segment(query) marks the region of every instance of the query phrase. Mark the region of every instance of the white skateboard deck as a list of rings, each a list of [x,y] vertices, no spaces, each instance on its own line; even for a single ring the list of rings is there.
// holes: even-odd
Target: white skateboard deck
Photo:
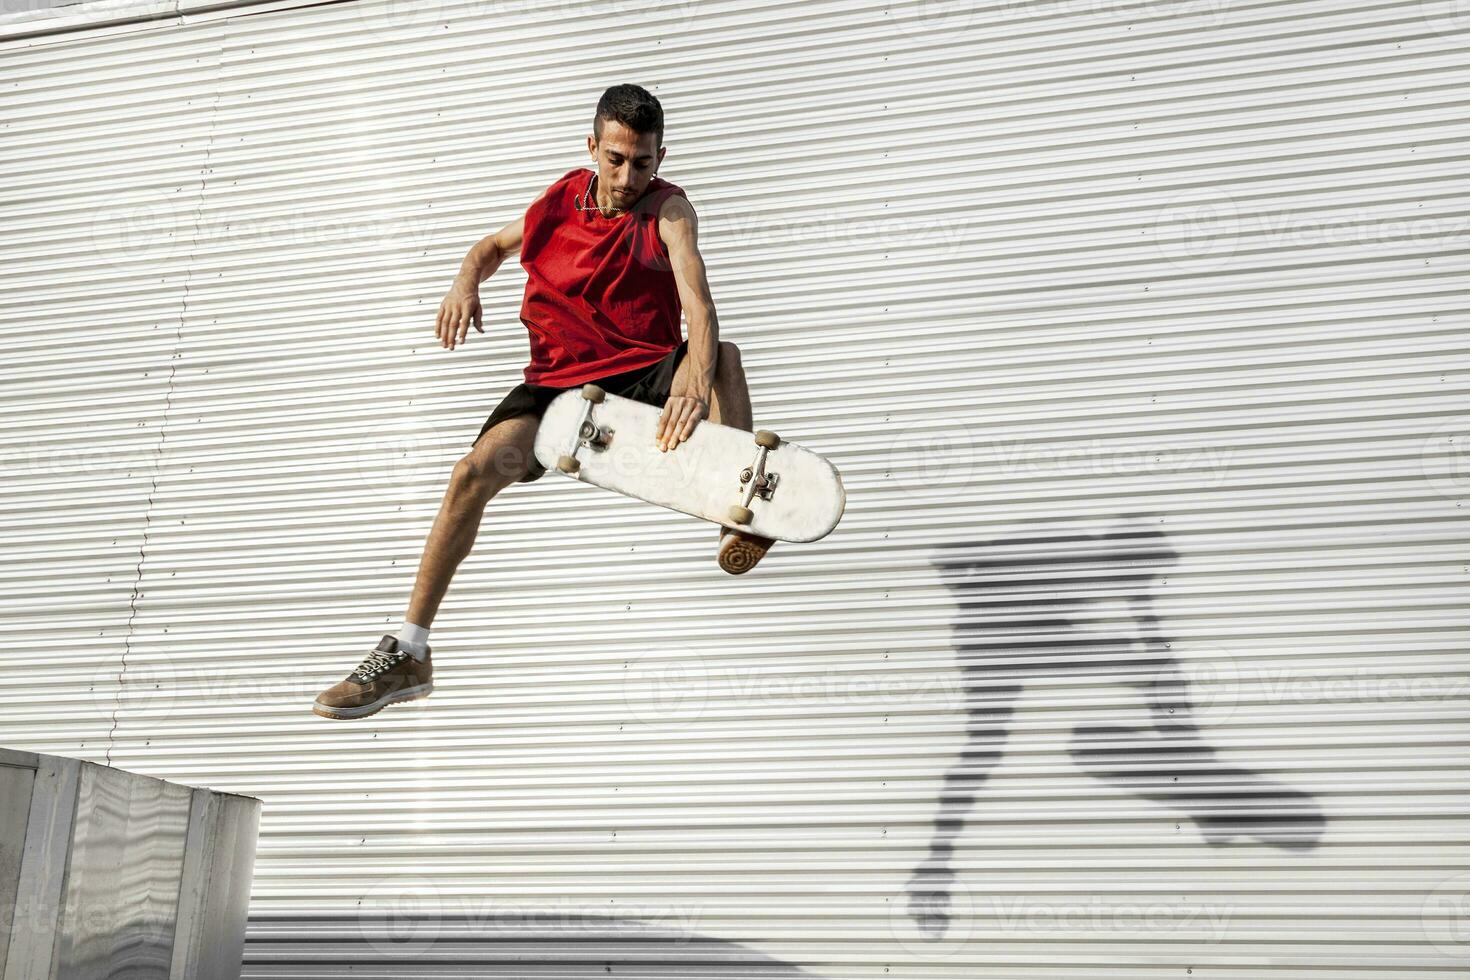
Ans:
[[[662,408],[586,386],[561,393],[550,403],[539,424],[534,446],[535,457],[548,470],[725,526],[780,540],[798,542],[817,541],[836,527],[845,506],[845,494],[838,471],[827,459],[764,430],[757,434],[701,418],[688,439],[668,451],[661,451],[655,440]],[[758,434],[769,446],[757,445]]]

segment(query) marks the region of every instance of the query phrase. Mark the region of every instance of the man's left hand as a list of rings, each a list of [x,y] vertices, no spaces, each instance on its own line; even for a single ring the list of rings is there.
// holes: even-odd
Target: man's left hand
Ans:
[[[666,403],[656,431],[656,442],[661,451],[666,451],[687,440],[700,419],[708,417],[709,397],[689,390],[672,394]]]

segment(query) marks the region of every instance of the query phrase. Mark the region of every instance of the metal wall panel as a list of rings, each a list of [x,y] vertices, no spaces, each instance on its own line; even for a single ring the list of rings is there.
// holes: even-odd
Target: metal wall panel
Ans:
[[[1466,760],[1466,220],[1470,22],[1451,0],[1101,3],[739,2],[349,4],[202,8],[4,41],[0,326],[7,489],[0,510],[11,623],[25,641],[0,662],[0,741],[41,751],[91,752],[133,769],[264,797],[245,976],[678,976],[1277,978],[1455,976],[1470,968]],[[448,472],[526,360],[518,265],[485,283],[486,334],[451,353],[433,341],[433,313],[468,244],[512,219],[550,180],[578,163],[596,95],[624,79],[650,86],[668,111],[664,173],[698,208],[723,338],[741,345],[759,425],[832,456],[850,495],[843,524],[821,543],[778,548],[746,577],[719,572],[710,527],[550,475],[495,498],[434,626],[436,693],[358,724],[324,722],[308,705],[398,623]]]

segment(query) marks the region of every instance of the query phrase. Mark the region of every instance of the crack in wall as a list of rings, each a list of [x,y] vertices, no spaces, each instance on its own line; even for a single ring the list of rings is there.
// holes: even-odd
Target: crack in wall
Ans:
[[[142,583],[152,517],[164,455],[168,421],[175,387],[176,363],[181,354],[183,326],[188,313],[189,289],[198,248],[204,198],[209,180],[211,156],[214,145],[225,53],[227,49],[229,19],[222,21],[214,86],[208,111],[209,117],[189,249],[185,257],[183,286],[174,342],[170,354],[164,406],[160,423],[138,557],[129,605],[129,615],[123,639],[123,650],[117,681],[117,691],[105,753],[105,764],[110,766],[116,743],[135,622],[138,610],[138,600],[143,596]]]

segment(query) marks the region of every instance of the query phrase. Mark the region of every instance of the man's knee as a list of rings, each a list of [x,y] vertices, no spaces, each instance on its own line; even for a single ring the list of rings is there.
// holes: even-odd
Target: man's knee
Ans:
[[[498,490],[518,480],[529,471],[529,453],[514,444],[494,444],[480,447],[458,460],[453,467],[451,481],[460,489],[483,493]]]
[[[484,460],[477,453],[471,453],[460,458],[454,465],[451,472],[450,483],[451,488],[460,493],[482,496],[488,496],[496,490],[488,468]]]
[[[518,480],[527,474],[532,463],[533,443],[535,427],[524,425],[519,417],[496,426],[479,437],[472,450],[455,463],[451,477],[452,483],[461,489],[483,493],[493,492]]]

